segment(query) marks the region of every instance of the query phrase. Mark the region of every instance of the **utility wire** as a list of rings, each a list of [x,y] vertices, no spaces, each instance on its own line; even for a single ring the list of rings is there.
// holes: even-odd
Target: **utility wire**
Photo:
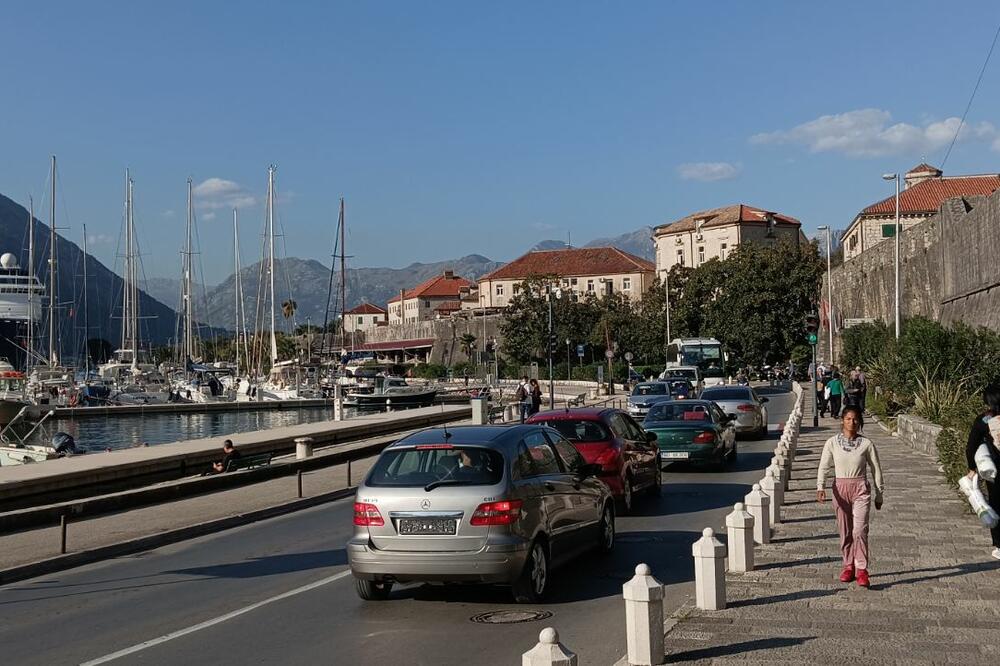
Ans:
[[[958,127],[957,128],[946,153],[939,168],[943,171],[944,167],[957,140],[959,134],[965,123],[966,118],[970,109],[992,55],[1000,34],[1000,26],[999,24],[993,39],[991,46],[981,69],[975,85]]]

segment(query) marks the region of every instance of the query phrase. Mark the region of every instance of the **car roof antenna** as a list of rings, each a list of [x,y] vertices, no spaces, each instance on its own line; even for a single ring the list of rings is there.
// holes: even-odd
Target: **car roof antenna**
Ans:
[[[443,424],[444,435],[444,439],[447,441],[452,435],[453,434],[448,431],[447,424]]]

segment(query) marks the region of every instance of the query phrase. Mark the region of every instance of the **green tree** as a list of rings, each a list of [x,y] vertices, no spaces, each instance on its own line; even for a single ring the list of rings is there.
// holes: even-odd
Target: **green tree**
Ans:
[[[460,347],[465,354],[467,359],[471,360],[473,357],[476,350],[477,337],[470,333],[465,333],[459,338]]]

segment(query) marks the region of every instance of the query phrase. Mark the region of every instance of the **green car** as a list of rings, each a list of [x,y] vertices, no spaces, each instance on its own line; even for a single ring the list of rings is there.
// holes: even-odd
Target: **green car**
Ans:
[[[737,418],[732,414],[725,414],[714,402],[702,400],[685,400],[658,401],[651,406],[642,424],[645,431],[656,434],[661,467],[672,462],[691,462],[721,466],[736,459],[737,450],[735,424]]]

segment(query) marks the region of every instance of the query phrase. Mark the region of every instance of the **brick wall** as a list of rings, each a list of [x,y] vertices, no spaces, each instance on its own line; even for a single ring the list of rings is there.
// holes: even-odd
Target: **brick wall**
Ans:
[[[913,449],[937,457],[936,441],[938,436],[943,428],[920,417],[908,414],[900,414],[897,419],[897,425],[898,439]]]

